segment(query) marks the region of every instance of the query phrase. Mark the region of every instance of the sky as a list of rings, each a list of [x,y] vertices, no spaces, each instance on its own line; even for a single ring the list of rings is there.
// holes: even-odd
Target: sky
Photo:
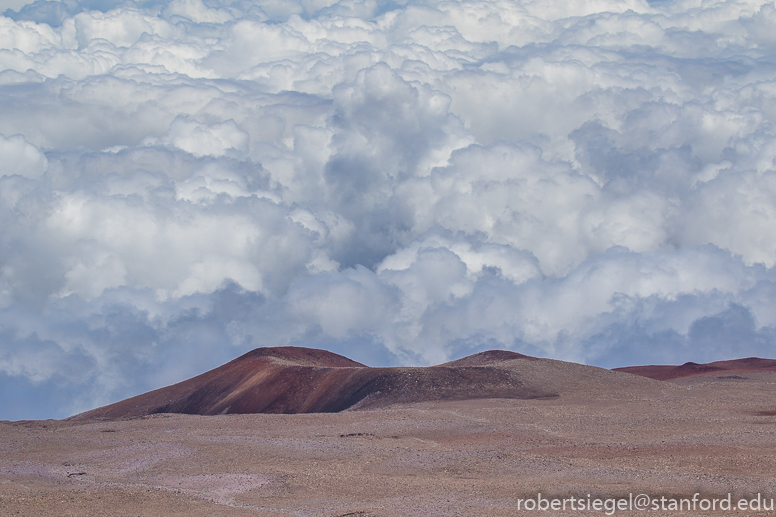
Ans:
[[[430,365],[495,348],[604,367],[776,356],[776,5],[762,0],[641,0],[137,0],[0,0],[0,348],[0,419],[60,418],[186,379],[261,346],[303,346],[328,349],[372,366]]]

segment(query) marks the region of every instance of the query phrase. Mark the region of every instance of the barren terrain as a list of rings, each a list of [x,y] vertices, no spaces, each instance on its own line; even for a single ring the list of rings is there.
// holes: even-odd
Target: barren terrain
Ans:
[[[638,375],[658,380],[671,380],[695,376],[714,376],[733,375],[741,373],[770,371],[776,373],[776,360],[753,357],[748,358],[713,362],[700,364],[692,362],[688,362],[681,365],[652,365],[615,368],[614,370]]]
[[[99,418],[93,413],[65,421],[0,422],[0,514],[39,516],[298,516],[567,515],[605,515],[601,512],[528,512],[517,509],[521,499],[542,497],[628,497],[629,493],[688,498],[697,492],[708,498],[776,496],[776,371],[694,376],[667,382],[565,362],[515,357],[476,356],[444,367],[491,367],[505,371],[525,389],[555,395],[536,398],[484,398],[398,402],[333,413],[192,415],[159,413],[129,418]],[[616,515],[773,515],[769,512],[622,511]]]

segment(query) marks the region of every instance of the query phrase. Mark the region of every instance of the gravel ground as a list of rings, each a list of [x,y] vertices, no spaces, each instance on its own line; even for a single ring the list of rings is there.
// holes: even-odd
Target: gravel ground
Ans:
[[[583,383],[573,371],[564,377],[557,372],[566,366],[550,365],[545,373],[532,373],[562,395],[554,400],[509,400],[497,399],[406,404],[376,410],[348,411],[336,414],[191,416],[164,414],[122,421],[67,421],[0,422],[0,515],[5,516],[284,516],[426,516],[605,515],[606,511],[524,511],[522,499],[541,497],[629,497],[629,493],[671,498],[724,498],[731,492],[734,503],[743,497],[776,498],[776,373],[758,373],[732,378],[702,377],[664,383],[640,379],[628,384],[626,374],[591,376]],[[622,511],[615,515],[776,515],[775,511]]]

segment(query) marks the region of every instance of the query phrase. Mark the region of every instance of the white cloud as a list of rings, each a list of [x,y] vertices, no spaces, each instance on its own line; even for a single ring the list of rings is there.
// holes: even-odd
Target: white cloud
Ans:
[[[162,11],[162,15],[168,18],[172,16],[182,16],[196,23],[209,23],[218,24],[227,22],[234,19],[234,15],[226,9],[214,9],[209,7],[201,0],[173,0],[166,5]]]
[[[762,0],[645,2],[636,0],[546,1],[274,1],[183,0],[143,3],[87,0],[6,4],[0,27],[0,385],[18,386],[39,404],[8,404],[7,418],[28,416],[23,407],[45,408],[34,415],[54,417],[182,379],[257,345],[312,345],[357,355],[359,360],[429,364],[494,346],[609,366],[641,362],[696,361],[776,353],[776,240],[771,236],[776,218],[776,69],[773,64],[773,3]]]
[[[107,12],[91,11],[79,13],[74,18],[77,43],[82,50],[94,42],[101,40],[107,41],[116,47],[130,47],[139,40],[145,34],[174,39],[176,30],[168,23],[152,14],[129,8],[112,10]]]
[[[223,156],[230,151],[247,151],[248,147],[249,135],[240,129],[232,119],[210,125],[203,124],[196,121],[178,117],[173,122],[168,133],[159,140],[161,143],[168,144],[192,154],[196,157],[211,156],[218,157]]]
[[[26,141],[23,135],[18,134],[7,138],[0,134],[0,175],[4,176],[13,175],[17,175],[32,179],[39,179],[46,171],[48,167],[48,161],[44,154],[35,146]]]

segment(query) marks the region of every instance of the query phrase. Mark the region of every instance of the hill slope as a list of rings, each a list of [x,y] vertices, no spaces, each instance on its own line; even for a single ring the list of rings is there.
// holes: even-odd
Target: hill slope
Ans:
[[[776,372],[776,360],[752,357],[740,359],[729,360],[700,364],[692,362],[688,362],[681,365],[658,365],[636,366],[616,368],[613,370],[637,375],[661,381],[673,380],[688,377],[708,375],[720,375],[749,372],[770,371]]]
[[[76,420],[129,418],[160,413],[211,415],[235,413],[313,413],[382,407],[397,403],[494,398],[519,399],[555,398],[564,393],[614,392],[632,388],[642,391],[654,382],[634,376],[583,365],[530,357],[507,351],[489,351],[433,367],[372,368],[327,351],[293,347],[258,348],[222,366],[185,381],[71,417]]]
[[[518,377],[508,370],[485,366],[450,365],[427,368],[372,368],[327,351],[293,347],[258,348],[222,366],[185,381],[71,417],[75,419],[135,417],[158,413],[177,413],[207,415],[235,413],[297,413],[336,412],[356,406],[361,408],[431,400],[457,400],[473,398],[537,398],[556,397],[556,393],[527,386]]]

